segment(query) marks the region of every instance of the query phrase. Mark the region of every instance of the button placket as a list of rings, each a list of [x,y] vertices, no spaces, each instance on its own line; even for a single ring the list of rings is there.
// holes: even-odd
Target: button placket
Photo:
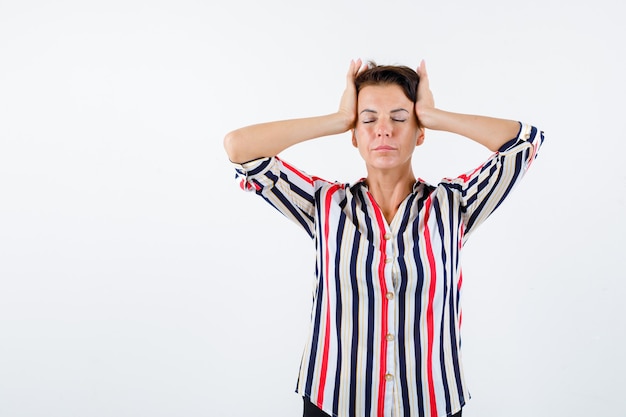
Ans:
[[[394,374],[396,367],[396,348],[395,344],[396,320],[395,292],[397,287],[396,258],[395,254],[396,252],[394,234],[388,231],[383,236],[386,242],[384,265],[385,280],[387,284],[387,293],[384,295],[387,301],[388,314],[387,319],[387,332],[384,336],[384,342],[387,346],[386,364],[385,364],[387,371],[384,376],[387,392],[385,396],[391,402],[395,391]]]

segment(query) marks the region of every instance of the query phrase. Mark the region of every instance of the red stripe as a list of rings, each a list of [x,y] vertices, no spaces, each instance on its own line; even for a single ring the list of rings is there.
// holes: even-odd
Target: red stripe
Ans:
[[[465,230],[464,224],[462,222],[460,226],[458,247],[459,251],[462,249],[463,243],[463,238]],[[462,287],[463,277],[462,271],[463,270],[459,269],[459,280],[457,288],[457,294],[461,294],[460,293]],[[459,329],[460,329],[462,322],[462,310],[459,306]]]
[[[533,143],[531,147],[532,149],[531,155],[530,156],[528,160],[526,169],[530,168],[530,167],[532,163],[535,159],[539,146],[539,143]]]
[[[386,256],[386,241],[384,235],[386,229],[381,210],[368,192],[368,197],[370,198],[375,214],[380,233],[380,250],[381,254],[378,269],[379,280],[382,297],[381,316],[381,343],[379,383],[378,402],[378,417],[384,416],[386,380],[385,378],[387,371],[386,367],[387,359],[387,341],[386,337],[388,332],[388,300],[386,296],[387,292],[387,288],[385,278],[384,268]]]
[[[243,177],[240,181],[239,185],[241,189],[245,191],[249,191],[254,189],[258,191],[262,188],[255,182],[250,181],[248,183]]]
[[[466,183],[473,177],[475,173],[483,168],[484,164],[484,163],[478,167],[468,174],[463,174],[457,177],[457,178],[462,180]],[[446,179],[451,180],[450,178],[446,178]]]
[[[315,181],[322,181],[330,184],[331,182],[328,181],[322,178],[321,178],[314,176],[308,176],[291,165],[282,160],[277,157],[276,158],[276,159],[280,160],[285,167],[298,176],[303,180],[312,185]]]
[[[289,164],[284,161],[279,159],[285,167],[297,175],[302,179],[310,184],[313,184],[313,180],[309,177]]]
[[[325,196],[324,207],[324,227],[323,234],[325,245],[325,252],[324,259],[325,267],[324,271],[326,300],[326,311],[325,326],[324,341],[319,388],[318,387],[317,407],[322,408],[324,397],[324,391],[326,383],[328,364],[330,337],[330,327],[331,315],[330,302],[329,279],[329,267],[330,259],[329,245],[330,223],[330,210],[332,199],[332,195],[341,187],[338,185],[330,188]]]
[[[458,285],[457,290],[457,294],[459,294],[461,290],[463,278],[462,271],[460,273]],[[461,328],[462,322],[462,310],[460,307],[459,314],[459,329]]]
[[[427,251],[427,255],[430,271],[430,277],[429,296],[427,310],[427,369],[428,387],[431,413],[431,417],[437,417],[436,398],[434,388],[433,365],[432,359],[433,355],[434,329],[433,307],[436,285],[436,274],[435,263],[429,227],[428,223],[432,201],[429,197],[425,206],[424,228],[425,244]]]

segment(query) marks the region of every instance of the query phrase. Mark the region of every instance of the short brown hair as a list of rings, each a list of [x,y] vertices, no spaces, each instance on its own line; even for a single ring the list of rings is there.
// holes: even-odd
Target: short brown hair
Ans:
[[[382,85],[395,84],[401,87],[406,97],[415,103],[417,99],[417,87],[419,83],[419,77],[416,71],[407,66],[397,65],[377,65],[374,61],[367,62],[367,68],[356,77],[355,82],[357,95],[363,87],[370,85]]]

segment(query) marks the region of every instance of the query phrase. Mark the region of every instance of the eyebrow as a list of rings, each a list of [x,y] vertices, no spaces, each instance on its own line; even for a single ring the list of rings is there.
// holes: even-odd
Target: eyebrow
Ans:
[[[409,113],[409,111],[403,108],[400,108],[392,110],[391,109],[390,113],[395,113],[403,111]],[[361,113],[376,113],[374,114],[378,113],[378,112],[372,109],[365,109],[360,112]]]

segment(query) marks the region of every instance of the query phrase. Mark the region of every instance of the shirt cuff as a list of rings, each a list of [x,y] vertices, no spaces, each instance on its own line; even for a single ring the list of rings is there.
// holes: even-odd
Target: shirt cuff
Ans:
[[[240,174],[244,174],[248,177],[259,173],[265,170],[268,166],[272,158],[268,157],[263,157],[240,164],[238,163],[233,163],[236,169]]]
[[[503,152],[507,151],[513,147],[521,141],[526,142],[531,138],[532,125],[527,124],[520,122],[518,122],[520,126],[518,133],[516,137],[508,141],[500,147],[499,152]]]

